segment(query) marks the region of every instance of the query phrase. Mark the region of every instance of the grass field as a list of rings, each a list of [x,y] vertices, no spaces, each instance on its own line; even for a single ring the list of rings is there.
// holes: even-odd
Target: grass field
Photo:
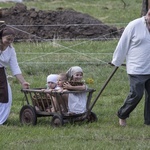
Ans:
[[[116,115],[116,112],[123,102],[128,92],[128,76],[127,78],[125,67],[121,66],[117,71],[102,94],[101,94],[92,111],[97,115],[99,121],[92,123],[77,123],[73,125],[67,124],[60,128],[52,128],[50,125],[51,117],[44,117],[38,118],[37,126],[22,126],[19,121],[19,112],[23,105],[24,95],[21,93],[19,84],[15,78],[10,79],[9,78],[13,93],[13,102],[11,112],[6,125],[0,127],[0,131],[1,135],[0,140],[0,149],[8,150],[43,150],[47,149],[58,150],[77,150],[75,149],[84,150],[148,150],[150,146],[149,139],[150,139],[149,126],[145,126],[143,123],[143,116],[144,98],[132,113],[130,117],[127,121],[128,124],[124,129],[118,125],[118,119]],[[92,41],[92,39],[85,41],[56,41],[55,46],[53,42],[37,43],[13,43],[16,50],[19,64],[26,79],[31,85],[31,88],[45,86],[46,82],[46,76],[51,73],[58,73],[67,71],[72,65],[78,65],[82,67],[84,71],[84,79],[91,78],[95,81],[87,86],[96,89],[92,101],[95,98],[114,68],[106,64],[111,61],[113,52],[117,44],[118,40],[108,41]],[[106,23],[115,25],[119,27],[124,26],[130,21],[140,16],[142,4],[141,0],[123,0],[126,4],[125,9],[122,0],[111,0],[107,1],[101,0],[82,0],[78,1],[72,0],[43,0],[42,2],[39,0],[33,1],[27,0],[24,2],[29,8],[33,7],[37,9],[54,10],[59,7],[72,8],[78,11],[89,14],[94,17],[99,19]],[[0,2],[0,7],[9,7],[14,5],[14,3],[4,3]],[[11,75],[9,68],[7,73]]]

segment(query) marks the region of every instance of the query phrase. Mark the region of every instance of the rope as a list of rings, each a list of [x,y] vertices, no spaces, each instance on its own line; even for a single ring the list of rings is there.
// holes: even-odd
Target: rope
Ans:
[[[28,54],[32,55],[41,54],[39,55],[44,54],[52,54],[50,53],[45,53],[41,52],[35,53],[28,52],[26,53],[18,52],[17,55],[19,54],[22,55],[23,54],[24,55]],[[88,54],[108,54],[109,55],[113,53],[85,53]],[[77,54],[75,53],[62,53],[65,54]],[[56,53],[54,54],[58,54],[60,53]],[[108,48],[107,50],[109,50]]]
[[[59,52],[65,49],[67,49],[82,55],[82,56],[86,56],[88,58],[93,58],[93,57],[89,57],[91,56],[84,54],[86,53],[78,52],[75,50],[70,48],[78,45],[80,45],[87,42],[87,41],[84,41],[77,44],[75,44],[73,45],[68,47],[61,45],[57,43],[54,43],[60,47],[62,47],[62,49],[60,49],[54,52],[48,53],[45,54],[38,57],[33,58],[19,63],[22,64],[26,62],[32,61],[39,58],[44,57],[50,54],[55,54],[53,53]],[[10,25],[6,25],[8,26],[15,29],[30,35],[33,35],[29,33],[20,29],[13,27]],[[105,64],[108,64],[108,62],[103,61],[94,57],[95,61],[96,60]],[[89,39],[88,41],[92,41],[100,38],[98,36],[97,38]],[[111,34],[104,34],[106,35],[102,35],[103,38],[107,40],[106,36]],[[34,35],[32,36],[34,36],[44,40],[44,41],[46,40],[41,37]],[[113,31],[115,32],[111,32],[114,33],[119,32],[117,31]]]
[[[39,25],[12,25],[10,26],[17,27],[42,27],[40,26],[47,27],[59,27],[72,26],[101,26],[114,25],[127,25],[127,23],[107,23],[105,24],[60,24],[46,25],[41,24]]]
[[[41,39],[42,39],[42,38],[36,35],[34,35],[30,33],[20,29],[14,27],[10,25],[5,25],[7,26],[19,31],[20,31],[29,35],[32,35],[32,37],[37,37]]]
[[[6,25],[16,30],[20,31],[29,35],[32,37],[38,37],[36,38],[40,39],[44,41],[47,41],[47,39],[45,39],[39,36],[35,35],[32,34],[23,30],[17,28],[12,25]],[[120,30],[114,31],[113,32],[100,36],[99,37],[90,39],[91,40],[101,40],[99,39],[103,40],[106,39],[104,40],[108,39],[106,40],[111,39],[116,39],[114,38],[106,38],[107,35],[110,35],[114,33],[118,33],[117,32],[122,30],[123,29],[118,29]],[[51,40],[55,40],[53,39],[48,39]],[[72,40],[73,40],[73,39],[72,38]]]
[[[72,38],[70,39],[66,38],[62,39],[61,37],[61,39],[57,38],[58,39],[51,38],[53,39],[43,39],[40,41],[44,40],[44,42],[55,41],[53,40],[58,41],[86,41],[94,39],[93,40],[93,41],[96,40],[95,41],[99,40],[103,41],[106,40],[106,38],[100,38],[96,39],[91,38],[81,38],[83,39],[79,38]],[[119,38],[120,37],[116,38],[108,38],[107,37],[107,41],[114,40],[118,40]],[[17,39],[18,42],[22,42],[25,40],[19,40]]]

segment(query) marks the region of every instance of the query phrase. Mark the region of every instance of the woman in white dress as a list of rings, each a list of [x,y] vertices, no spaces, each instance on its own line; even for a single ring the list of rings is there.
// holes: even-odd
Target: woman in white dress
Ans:
[[[69,113],[76,113],[74,114],[84,113],[86,110],[87,96],[86,92],[83,92],[87,89],[87,85],[86,84],[82,82],[83,75],[83,71],[81,67],[77,66],[75,66],[71,67],[67,72],[67,75],[69,79],[70,82],[78,83],[78,85],[72,85],[68,82],[64,83],[64,89],[78,91],[83,91],[79,93],[69,93],[68,98],[68,109]]]
[[[9,66],[11,70],[13,75],[16,76],[16,77],[22,86],[22,88],[29,88],[29,83],[25,81],[24,77],[23,77],[19,66],[17,60],[16,53],[14,48],[11,44],[13,43],[15,35],[15,33],[13,29],[8,27],[4,27],[0,32],[0,125],[4,124],[8,117],[9,116],[12,102],[12,94],[10,86],[7,80],[6,73],[6,67]]]

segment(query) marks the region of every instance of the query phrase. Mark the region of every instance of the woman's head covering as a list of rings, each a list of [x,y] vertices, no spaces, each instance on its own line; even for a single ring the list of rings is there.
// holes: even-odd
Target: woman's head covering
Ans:
[[[58,78],[58,74],[49,74],[51,75],[47,76],[47,83],[50,82],[57,83]]]
[[[77,66],[74,66],[70,68],[66,73],[68,78],[71,78],[75,73],[82,72],[83,74],[83,71],[81,67]]]
[[[0,37],[6,36],[9,35],[15,36],[15,32],[12,28],[8,27],[6,27],[0,31]]]

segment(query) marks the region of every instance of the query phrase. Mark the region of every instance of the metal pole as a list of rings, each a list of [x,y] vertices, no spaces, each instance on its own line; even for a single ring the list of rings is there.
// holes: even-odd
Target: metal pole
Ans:
[[[91,111],[96,102],[105,88],[115,73],[117,71],[118,67],[115,67],[115,68],[111,74],[108,78],[103,86],[99,92],[97,96],[89,109],[89,111]]]

